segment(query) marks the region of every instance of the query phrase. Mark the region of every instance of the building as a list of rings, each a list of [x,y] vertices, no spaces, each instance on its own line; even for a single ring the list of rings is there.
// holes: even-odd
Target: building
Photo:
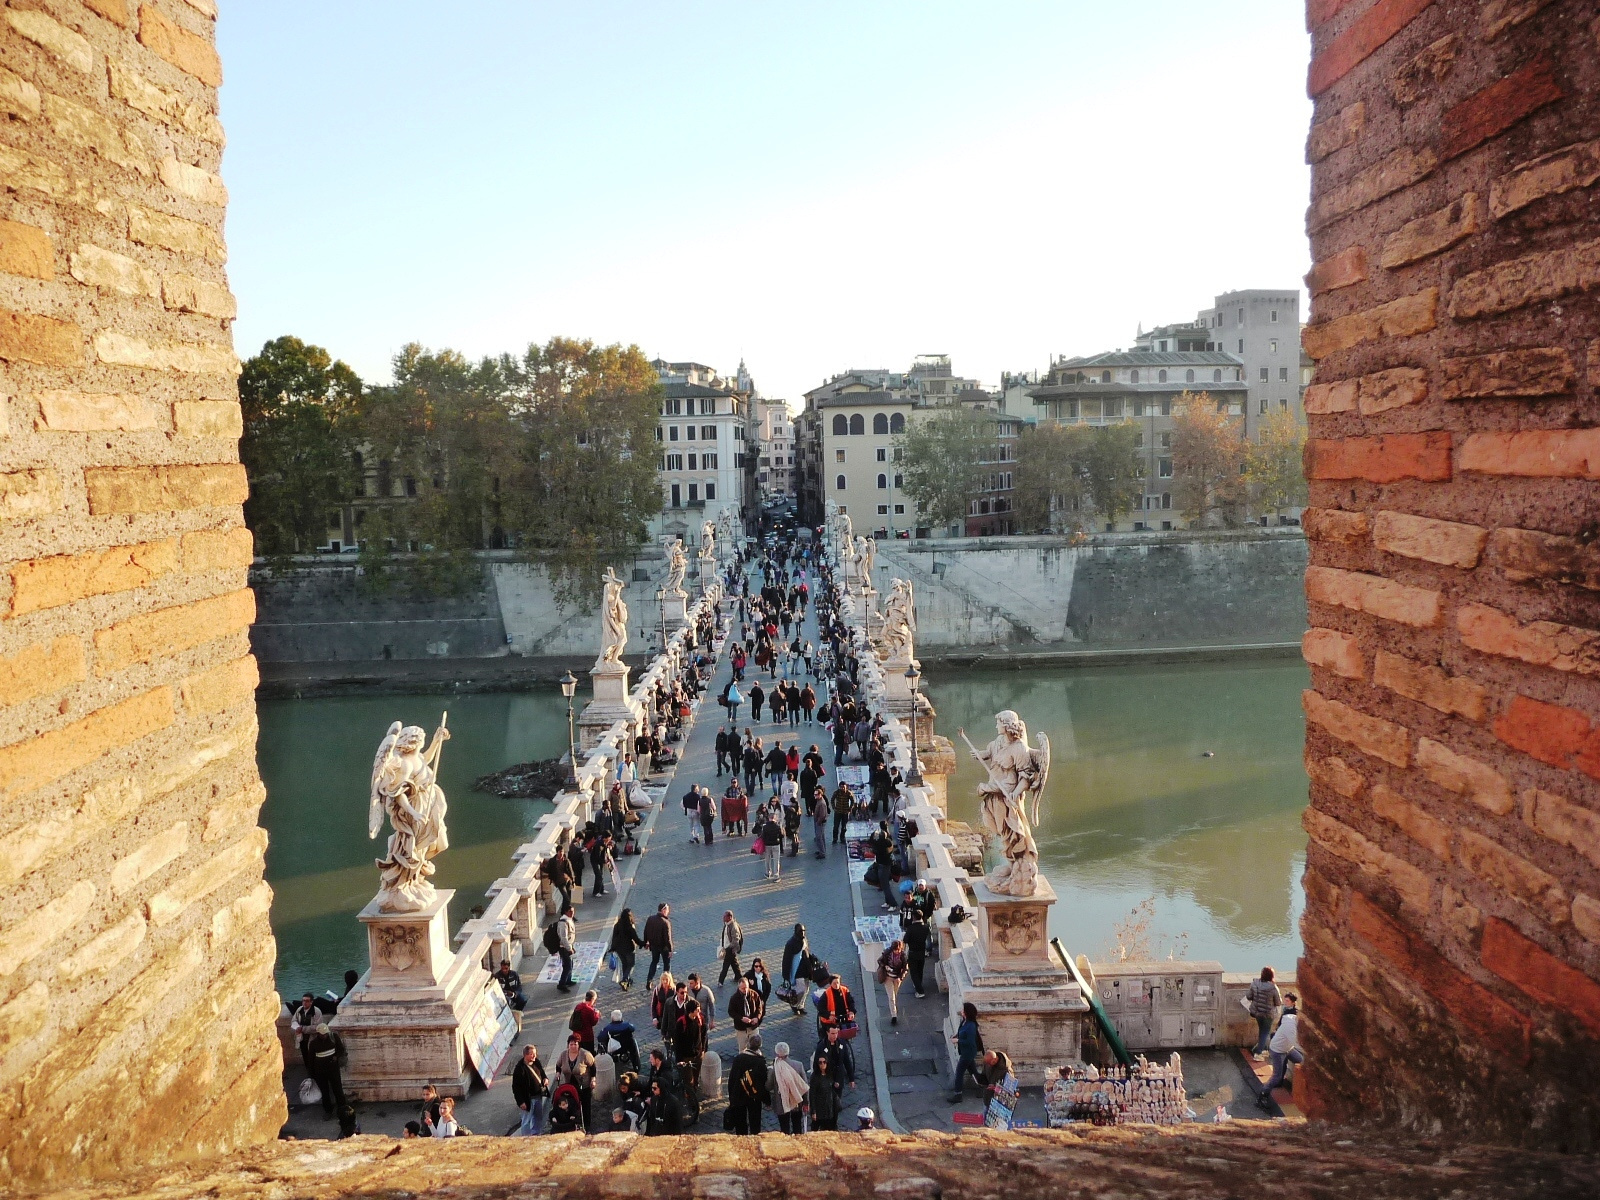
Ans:
[[[996,410],[1000,402],[998,397],[990,396],[990,404],[980,406],[974,402],[972,406],[986,412],[994,413],[995,438],[991,454],[982,461],[985,472],[980,493],[970,501],[965,533],[970,537],[1002,536],[1016,532],[1014,518],[1013,488],[1018,439],[1025,423],[1021,418],[1008,416]]]
[[[828,500],[851,517],[856,531],[885,537],[908,536],[916,526],[916,505],[903,493],[903,478],[898,469],[901,456],[894,439],[904,433],[914,408],[911,399],[905,394],[855,383],[826,396],[807,393],[808,407],[814,409],[819,444],[817,464],[823,508]]]
[[[797,476],[794,423],[786,400],[756,399],[753,404],[759,427],[759,459],[757,481],[760,496],[763,501],[775,496],[794,496]]]
[[[1136,349],[1054,360],[1042,383],[1028,388],[1038,423],[1101,426],[1133,421],[1140,424],[1140,449],[1146,468],[1140,509],[1116,527],[1102,522],[1102,529],[1173,529],[1183,525],[1173,506],[1171,438],[1174,401],[1184,392],[1208,392],[1234,415],[1242,415],[1248,395],[1244,363],[1234,355],[1218,351]]]
[[[1261,421],[1272,411],[1289,411],[1304,423],[1299,296],[1298,289],[1233,291],[1216,296],[1213,306],[1200,312],[1196,321],[1211,334],[1212,348],[1236,356],[1242,363],[1249,390],[1244,412],[1247,437],[1255,441]]]
[[[660,451],[658,466],[664,505],[653,532],[659,537],[684,536],[687,542],[697,538],[699,527],[706,520],[719,521],[724,510],[730,510],[742,528],[746,488],[749,407],[753,388],[741,364],[739,378],[728,381],[711,368],[697,362],[669,362],[658,359],[653,362],[664,389],[657,435]]]

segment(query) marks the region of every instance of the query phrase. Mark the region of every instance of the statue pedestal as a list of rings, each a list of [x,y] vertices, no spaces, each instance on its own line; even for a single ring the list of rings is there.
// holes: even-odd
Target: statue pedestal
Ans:
[[[662,596],[662,610],[665,627],[669,636],[687,624],[687,594],[680,590],[676,592],[664,592]]]
[[[364,1101],[414,1101],[424,1084],[433,1083],[443,1095],[465,1096],[471,1079],[460,1028],[481,1002],[490,976],[475,963],[464,961],[451,952],[447,910],[453,890],[439,890],[427,909],[411,913],[380,913],[375,898],[357,915],[368,931],[370,968],[340,1005],[329,1025],[343,1038],[350,1058],[342,1076],[346,1092]]]
[[[878,593],[874,588],[860,586],[858,581],[858,589],[853,600],[855,617],[864,630],[869,630],[876,616],[876,600]]]
[[[1007,1051],[1019,1079],[1026,1086],[1040,1086],[1053,1068],[1080,1059],[1082,1024],[1090,1010],[1088,1001],[1049,945],[1049,913],[1057,898],[1048,881],[1041,876],[1034,896],[1016,897],[994,893],[981,878],[969,881],[975,895],[977,939],[944,962],[951,1014],[959,1014],[964,1001],[975,1002],[982,1016],[986,1046]],[[958,1016],[947,1017],[948,1034],[953,1037]]]
[[[717,563],[715,558],[702,555],[697,560],[698,565],[700,594],[703,596],[711,593],[717,584]]]
[[[615,722],[622,720],[636,728],[643,718],[642,708],[629,696],[629,667],[619,662],[598,665],[590,671],[593,687],[593,699],[583,710],[577,722],[579,733],[579,747],[582,752],[592,750]],[[626,748],[631,752],[631,744]]]

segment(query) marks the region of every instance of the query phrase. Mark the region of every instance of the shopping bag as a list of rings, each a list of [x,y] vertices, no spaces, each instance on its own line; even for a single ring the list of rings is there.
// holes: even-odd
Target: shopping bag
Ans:
[[[759,836],[754,839],[750,852],[755,855],[759,856],[764,854],[765,848],[764,840]]]
[[[315,1080],[308,1078],[302,1081],[299,1091],[299,1097],[301,1105],[310,1105],[320,1103],[322,1099],[322,1092]]]

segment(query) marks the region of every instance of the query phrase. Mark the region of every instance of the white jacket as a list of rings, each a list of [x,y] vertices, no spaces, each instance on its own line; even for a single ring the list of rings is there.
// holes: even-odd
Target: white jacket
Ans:
[[[1298,1048],[1297,1033],[1297,1014],[1291,1010],[1283,1015],[1277,1029],[1270,1040],[1269,1047],[1272,1052],[1286,1054]]]

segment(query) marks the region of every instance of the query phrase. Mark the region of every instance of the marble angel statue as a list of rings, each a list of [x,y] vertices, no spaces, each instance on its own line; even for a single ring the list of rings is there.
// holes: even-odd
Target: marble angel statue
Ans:
[[[629,611],[622,597],[624,583],[616,574],[614,568],[608,567],[603,583],[603,596],[601,604],[601,635],[602,647],[595,664],[595,669],[603,669],[620,663],[628,638],[627,626]]]
[[[857,575],[863,590],[870,590],[872,586],[872,573],[876,554],[876,539],[868,535],[860,535],[857,539]]]
[[[1005,861],[984,880],[995,893],[1016,896],[1032,896],[1036,890],[1038,874],[1038,852],[1033,830],[1039,819],[1041,797],[1048,778],[1050,763],[1050,740],[1042,733],[1037,736],[1037,748],[1028,747],[1026,725],[1016,712],[1009,709],[996,714],[997,736],[982,751],[974,746],[963,730],[959,731],[975,759],[988,770],[988,779],[978,785],[983,825],[999,840]]]
[[[382,880],[376,901],[380,912],[416,912],[427,908],[436,896],[430,878],[436,870],[431,860],[448,847],[445,819],[447,807],[445,794],[437,783],[436,773],[443,742],[449,739],[446,711],[430,745],[425,748],[426,734],[422,728],[393,721],[377,752],[372,773],[369,809],[369,838],[377,837],[386,816],[392,828],[385,857],[375,860]]]
[[[839,556],[841,563],[850,568],[850,573],[853,577],[853,567],[856,557],[852,521],[848,514],[842,513],[838,516],[836,531],[839,548]]]
[[[674,538],[668,549],[668,572],[664,590],[668,596],[684,595],[683,584],[687,570],[687,555],[681,538]]]
[[[713,559],[716,554],[716,527],[713,521],[708,520],[702,523],[701,531],[699,557],[703,559]]]
[[[885,604],[883,622],[883,635],[887,651],[886,663],[903,668],[913,663],[916,625],[913,586],[909,580],[895,578],[891,583],[890,591]]]

